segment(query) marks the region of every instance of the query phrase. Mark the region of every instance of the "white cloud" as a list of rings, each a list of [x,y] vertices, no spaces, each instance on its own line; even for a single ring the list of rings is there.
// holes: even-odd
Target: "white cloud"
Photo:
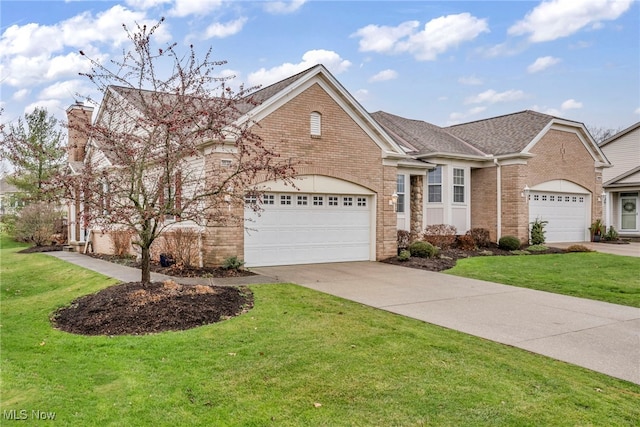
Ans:
[[[381,71],[373,76],[367,81],[372,82],[378,82],[396,79],[398,77],[398,73],[394,70],[390,69],[386,69],[386,70]]]
[[[318,64],[323,64],[328,70],[334,74],[339,74],[345,71],[351,66],[351,62],[343,59],[336,53],[332,51],[322,50],[312,50],[307,52],[302,56],[302,61],[296,64],[291,63],[287,63],[268,69],[262,68],[255,72],[249,74],[247,82],[251,85],[258,85],[265,86],[291,76],[311,67]]]
[[[545,42],[568,36],[577,32],[587,26],[596,29],[602,21],[615,20],[630,8],[633,0],[547,0],[537,6],[522,19],[509,28],[508,34],[517,36],[528,34],[528,40],[532,42]]]
[[[634,114],[636,114],[640,115],[640,107],[636,108],[636,110],[634,110]]]
[[[369,91],[365,89],[359,89],[354,93],[354,97],[359,101],[357,102],[363,103],[369,99],[370,97]]]
[[[449,15],[436,18],[426,23],[421,31],[417,31],[420,25],[418,21],[407,21],[395,27],[369,25],[358,30],[352,35],[360,38],[359,47],[362,52],[372,51],[380,53],[410,53],[419,61],[435,60],[437,56],[465,42],[473,40],[481,34],[489,31],[486,20],[477,18],[467,13]]]
[[[38,95],[38,99],[43,100],[48,100],[52,99],[65,100],[77,99],[79,94],[83,96],[87,96],[88,92],[95,89],[90,86],[87,81],[76,79],[74,80],[59,81],[43,89]]]
[[[577,109],[581,109],[583,106],[583,104],[573,99],[568,99],[561,104],[561,110],[566,111],[564,110]]]
[[[134,9],[141,10],[147,10],[166,3],[170,3],[172,0],[126,0],[125,3],[129,6]]]
[[[21,89],[16,91],[12,96],[12,99],[16,101],[21,101],[25,99],[31,92],[31,90],[24,88],[26,89]]]
[[[193,15],[203,16],[214,10],[222,5],[222,0],[176,0],[173,8],[169,13],[171,16],[182,17]]]
[[[508,102],[517,100],[521,99],[525,97],[525,93],[520,90],[510,90],[502,92],[496,92],[492,88],[477,95],[469,97],[465,99],[464,104],[474,104],[485,103],[492,104],[504,102]]]
[[[32,103],[28,105],[24,108],[24,114],[29,114],[33,112],[36,107],[44,108],[51,114],[60,117],[63,109],[64,111],[63,105],[60,100],[50,99],[52,100],[39,100]]]
[[[307,0],[292,0],[288,2],[282,1],[270,1],[266,2],[264,8],[266,12],[274,14],[285,14],[292,13],[296,11],[305,4]]]
[[[214,38],[224,38],[236,34],[241,31],[244,25],[247,21],[247,17],[242,17],[230,22],[224,23],[214,23],[207,27],[205,31],[205,39]]]
[[[543,57],[540,57],[535,60],[535,62],[528,66],[527,69],[528,73],[536,73],[544,70],[556,64],[561,61],[560,58],[556,58],[551,56],[547,56]]]
[[[415,29],[419,27],[419,21],[407,21],[395,27],[371,25],[368,25],[356,31],[352,36],[361,37],[359,44],[359,50],[365,52],[371,51],[379,53],[393,53],[399,40],[413,34]]]
[[[449,115],[449,120],[448,124],[450,125],[459,123],[463,120],[473,116],[475,116],[485,111],[488,108],[484,106],[477,106],[479,107],[474,107],[465,112],[454,112]]]
[[[483,84],[483,80],[479,78],[474,75],[472,76],[461,77],[457,80],[460,84],[469,85],[479,85]]]

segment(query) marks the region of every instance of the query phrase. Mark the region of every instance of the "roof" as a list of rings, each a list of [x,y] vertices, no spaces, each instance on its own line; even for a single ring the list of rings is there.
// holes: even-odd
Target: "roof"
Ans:
[[[601,148],[611,143],[636,129],[640,128],[640,121],[636,123],[621,131],[610,137],[601,143],[600,146]]]
[[[618,187],[633,186],[637,186],[638,184],[637,182],[625,183],[618,182],[621,181],[628,177],[632,176],[638,172],[640,172],[640,166],[632,169],[618,176],[611,179],[603,184],[603,187]]]
[[[403,118],[386,112],[379,111],[371,114],[371,115],[385,130],[398,145],[407,149],[410,154],[418,155],[425,155],[431,153],[445,153],[475,156],[484,156],[484,153],[456,136],[450,133],[445,129],[424,121]]]
[[[488,154],[499,155],[509,154],[522,152],[525,148],[556,117],[529,110],[524,111],[477,121],[452,126],[445,128],[450,133],[468,142],[479,149]]]

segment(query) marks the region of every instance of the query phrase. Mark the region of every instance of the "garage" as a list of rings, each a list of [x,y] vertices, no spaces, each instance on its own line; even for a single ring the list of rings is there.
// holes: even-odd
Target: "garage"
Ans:
[[[529,202],[529,223],[538,219],[549,222],[544,228],[547,243],[560,242],[580,242],[588,240],[588,235],[590,204],[589,194],[577,193],[530,191]]]
[[[370,260],[372,256],[372,228],[373,196],[362,194],[298,193],[265,193],[262,197],[262,211],[258,213],[249,208],[245,209],[245,257],[246,267],[264,266]],[[258,198],[247,198],[247,204],[256,203]]]

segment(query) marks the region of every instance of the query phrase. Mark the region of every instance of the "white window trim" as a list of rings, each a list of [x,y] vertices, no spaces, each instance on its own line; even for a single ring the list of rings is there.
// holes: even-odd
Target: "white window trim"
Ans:
[[[451,199],[453,204],[460,205],[466,205],[467,201],[467,188],[466,169],[464,168],[452,167],[452,192]],[[462,191],[463,201],[456,201],[455,198],[456,195],[454,190],[458,187],[462,187]],[[463,184],[456,184],[456,171],[462,171],[462,178]]]

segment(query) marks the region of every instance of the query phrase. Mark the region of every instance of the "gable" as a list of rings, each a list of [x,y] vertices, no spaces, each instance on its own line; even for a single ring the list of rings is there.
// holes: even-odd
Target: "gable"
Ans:
[[[612,165],[610,169],[603,171],[603,180],[606,182],[622,175],[640,166],[640,121],[637,124],[615,135],[600,146]]]

